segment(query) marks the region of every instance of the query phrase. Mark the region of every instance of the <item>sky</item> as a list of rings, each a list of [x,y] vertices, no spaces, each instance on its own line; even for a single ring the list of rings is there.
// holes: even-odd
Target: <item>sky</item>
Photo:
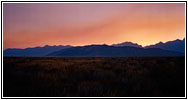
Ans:
[[[185,3],[3,3],[3,49],[12,48],[23,48],[39,46],[50,45],[65,45],[80,46],[94,44],[107,44],[109,45],[129,41],[139,44],[143,46],[154,44],[160,42],[166,42],[171,40],[182,39],[185,37]]]

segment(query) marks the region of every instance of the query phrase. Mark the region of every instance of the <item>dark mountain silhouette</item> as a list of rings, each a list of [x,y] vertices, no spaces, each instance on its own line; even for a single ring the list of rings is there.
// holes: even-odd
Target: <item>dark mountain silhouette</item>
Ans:
[[[113,44],[112,46],[118,47],[127,46],[135,47],[142,48],[142,46],[137,44],[138,43],[126,42],[122,42],[124,43]]]
[[[68,45],[66,46],[49,46],[47,45],[43,47],[38,47],[22,49],[7,49],[3,51],[3,56],[47,56],[45,55],[52,56],[72,57],[79,56],[102,56],[106,57],[117,56],[184,56],[185,54],[185,39],[181,40],[177,39],[178,40],[171,41],[164,43],[161,42],[154,45],[143,47],[142,46],[135,43],[129,42],[125,42],[117,44],[114,44],[110,46],[106,45],[93,45],[83,46],[73,47]]]
[[[66,46],[60,46],[62,45],[56,46],[49,46],[47,45],[43,47],[25,48],[27,49],[7,49],[3,51],[3,56],[44,56],[52,52],[53,52],[63,49],[72,47],[68,45]]]
[[[143,48],[131,47],[129,46],[117,47],[105,45],[91,45],[87,46],[79,47],[74,47],[60,50],[49,54],[46,56],[50,56],[67,57],[120,57],[127,56],[125,57],[132,56],[184,56],[184,54],[182,53],[177,52],[173,51],[164,50],[159,48],[147,48],[149,49]]]
[[[179,40],[179,39],[173,41],[169,41],[165,43],[160,42],[154,45],[147,46],[144,48],[160,48],[166,50],[175,51],[185,53],[185,37],[183,40]]]

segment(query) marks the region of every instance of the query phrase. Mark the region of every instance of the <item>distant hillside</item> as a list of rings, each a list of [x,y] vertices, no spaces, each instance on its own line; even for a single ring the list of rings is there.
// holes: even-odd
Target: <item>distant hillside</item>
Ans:
[[[72,47],[70,46],[49,46],[47,45],[43,47],[25,48],[27,49],[7,49],[3,51],[3,56],[44,56],[52,52],[53,52],[63,49]]]
[[[66,57],[86,56],[86,57],[91,56],[100,56],[105,57],[118,56],[184,56],[185,54],[185,39],[181,40],[177,39],[178,40],[171,41],[164,43],[161,42],[154,45],[152,45],[144,47],[141,46],[136,43],[129,42],[125,42],[117,44],[114,44],[110,46],[108,45],[96,45],[80,46],[74,47],[67,45],[69,46],[49,46],[47,45],[43,47],[38,47],[22,49],[7,49],[3,51],[3,56],[47,56],[59,56]]]
[[[165,43],[160,42],[154,45],[147,46],[144,48],[159,48],[167,50],[175,51],[185,53],[185,37],[183,40],[179,40],[179,39],[173,41],[169,41]]]
[[[142,46],[137,44],[138,43],[126,42],[122,42],[124,43],[113,44],[112,46],[118,47],[127,46],[135,47],[142,48]]]
[[[87,46],[79,47],[74,47],[60,50],[49,54],[46,56],[50,56],[67,57],[115,57],[120,57],[137,56],[184,56],[184,54],[182,53],[171,51],[161,49],[157,48],[150,48],[146,49],[144,48],[128,47],[130,46],[117,47],[105,45],[91,45]]]

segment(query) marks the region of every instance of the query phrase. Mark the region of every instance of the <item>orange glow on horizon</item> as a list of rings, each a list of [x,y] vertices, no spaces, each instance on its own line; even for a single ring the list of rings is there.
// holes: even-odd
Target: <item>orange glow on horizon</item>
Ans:
[[[86,4],[62,4],[64,3],[56,4],[14,4],[8,3],[3,5],[3,49],[10,48],[23,48],[39,46],[50,45],[65,45],[80,46],[94,44],[107,44],[109,45],[123,42],[128,41],[144,46],[154,44],[160,42],[165,42],[173,40],[185,38],[185,3],[166,3],[162,4],[158,3],[140,4],[137,3],[133,4],[129,3],[115,4]]]

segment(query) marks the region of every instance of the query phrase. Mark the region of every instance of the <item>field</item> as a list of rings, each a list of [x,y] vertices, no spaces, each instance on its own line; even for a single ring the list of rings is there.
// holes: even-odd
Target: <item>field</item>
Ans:
[[[185,97],[185,57],[120,57],[104,58],[100,57],[80,58],[58,58],[22,57],[3,57],[3,96],[6,97]]]

